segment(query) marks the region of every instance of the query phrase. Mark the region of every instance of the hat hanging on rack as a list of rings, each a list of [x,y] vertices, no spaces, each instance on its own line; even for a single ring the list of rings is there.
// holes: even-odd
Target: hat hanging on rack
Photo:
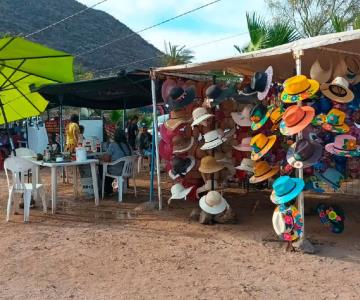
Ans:
[[[174,180],[178,178],[183,177],[188,173],[189,173],[191,169],[195,166],[195,161],[194,157],[190,156],[184,158],[178,157],[177,156],[172,159],[172,167],[169,171],[168,173],[171,179]]]
[[[185,107],[193,102],[195,98],[195,88],[192,86],[185,89],[184,89],[180,87],[173,87],[170,91],[168,104],[167,104],[170,110],[171,111],[180,109]]]
[[[287,176],[281,176],[275,180],[273,184],[273,190],[271,195],[270,198],[273,203],[278,205],[287,203],[297,197],[302,191],[305,185],[303,179],[299,178],[294,178]]]
[[[332,82],[328,84],[326,83],[321,85],[320,89],[323,94],[324,95],[328,98],[336,102],[343,103],[347,103],[351,102],[354,98],[354,94],[353,93],[349,88],[349,83],[345,78],[341,77],[336,77]]]
[[[229,206],[226,200],[222,197],[220,193],[216,191],[209,191],[208,193],[199,200],[199,205],[202,210],[207,213],[210,214],[214,215],[219,214],[226,210],[227,207]]]
[[[296,105],[292,105],[286,109],[283,115],[283,119],[280,123],[280,132],[284,135],[293,135],[298,133],[301,131],[311,123],[315,115],[315,109],[309,106],[302,106],[300,107]]]
[[[308,167],[313,165],[317,163],[321,159],[323,151],[322,149],[322,145],[316,142],[303,138],[290,146],[287,153],[287,161],[292,167],[297,168]]]
[[[236,124],[241,127],[250,127],[252,123],[250,119],[250,114],[253,108],[253,105],[248,104],[243,108],[241,112],[233,112],[232,111],[231,116]]]
[[[206,98],[210,100],[210,102],[211,106],[215,106],[220,104],[222,102],[230,98],[234,95],[236,94],[236,90],[235,85],[232,85],[228,87],[224,88],[222,88],[218,85],[213,85],[209,86],[206,91]]]
[[[303,75],[296,75],[284,81],[283,87],[283,91],[281,94],[281,100],[285,103],[294,103],[308,99],[315,95],[319,89],[320,85],[316,80],[310,79]]]
[[[179,183],[175,183],[171,188],[171,196],[168,201],[168,204],[170,204],[171,200],[176,199],[184,199],[190,193],[193,188],[193,186],[186,188],[181,184]]]
[[[340,134],[349,132],[350,130],[349,126],[345,123],[346,114],[342,111],[338,109],[334,108],[329,111],[329,112],[326,116],[324,115],[320,115],[322,120],[322,128],[328,131],[330,131],[336,133],[340,133]]]
[[[323,173],[317,172],[315,172],[315,176],[321,181],[325,183],[331,188],[335,190],[336,190],[340,189],[341,185],[341,181],[345,178],[344,177],[340,172],[333,168],[327,168]]]
[[[256,161],[254,165],[254,174],[249,180],[250,183],[258,183],[266,180],[272,177],[277,174],[280,170],[280,169],[279,165],[272,166],[271,167],[267,161]]]
[[[339,155],[337,156],[353,157],[360,156],[360,146],[357,145],[357,141],[355,136],[349,135],[337,135],[334,142],[325,145],[325,150],[332,154]]]
[[[272,148],[276,141],[276,135],[267,136],[262,133],[260,133],[253,137],[252,138],[250,144],[252,148],[251,157],[252,160],[258,160],[266,154]]]
[[[328,82],[330,80],[332,73],[332,63],[330,60],[330,65],[327,70],[324,70],[321,66],[319,60],[317,59],[313,64],[310,69],[310,78],[320,83],[320,84]]]
[[[265,99],[270,89],[272,81],[273,74],[273,70],[272,66],[270,66],[263,72],[256,72],[252,77],[250,86],[252,91],[257,91],[257,96],[260,101]]]
[[[258,104],[254,106],[250,113],[251,127],[252,130],[255,131],[259,129],[267,122],[274,107],[273,105],[267,106],[269,107],[266,106],[262,103],[258,103]]]

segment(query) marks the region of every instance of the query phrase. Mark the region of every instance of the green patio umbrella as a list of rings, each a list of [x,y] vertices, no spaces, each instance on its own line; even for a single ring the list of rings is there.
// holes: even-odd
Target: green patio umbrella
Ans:
[[[30,86],[39,86],[44,84],[60,82],[70,82],[74,80],[73,73],[73,57],[67,53],[49,48],[40,44],[35,43],[20,37],[7,37],[0,40],[0,124],[5,124],[11,143],[12,149],[14,149],[8,129],[8,123],[14,121],[30,117],[39,115],[46,109],[48,102],[38,93],[30,91]]]

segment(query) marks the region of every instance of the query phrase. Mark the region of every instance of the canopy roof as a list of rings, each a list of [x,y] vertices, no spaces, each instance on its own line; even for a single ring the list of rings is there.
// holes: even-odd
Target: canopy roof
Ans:
[[[185,73],[201,73],[213,71],[225,71],[236,74],[251,75],[255,72],[261,70],[265,70],[267,66],[272,65],[275,71],[274,76],[274,80],[283,80],[295,74],[295,67],[293,53],[299,51],[303,50],[304,54],[302,57],[302,73],[308,75],[312,64],[317,58],[325,69],[333,64],[335,67],[341,56],[348,55],[359,58],[360,54],[360,30],[349,31],[302,39],[283,45],[267,49],[242,54],[234,57],[207,62],[158,68],[154,70],[157,73],[170,73],[174,74]]]
[[[59,106],[62,96],[62,105],[66,106],[81,107],[106,110],[121,109],[128,109],[146,106],[152,104],[151,89],[151,81],[148,72],[138,71],[136,72],[122,73],[117,76],[92,80],[61,84],[52,84],[44,85],[38,88],[32,89],[38,92],[50,102],[48,106],[53,107]],[[159,91],[157,91],[157,99],[161,99]]]

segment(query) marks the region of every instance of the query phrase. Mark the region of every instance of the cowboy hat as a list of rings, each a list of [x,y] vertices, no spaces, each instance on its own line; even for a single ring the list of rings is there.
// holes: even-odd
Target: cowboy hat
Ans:
[[[320,89],[323,94],[324,95],[328,98],[336,102],[343,103],[347,103],[351,102],[354,98],[354,94],[349,88],[349,83],[345,78],[341,77],[336,77],[332,82],[328,84],[326,83],[321,85]]]
[[[190,117],[185,109],[181,109],[179,110],[171,111],[170,114],[170,119],[169,119],[164,123],[166,128],[170,130],[174,130],[179,126],[186,123],[190,123],[192,120],[191,115]]]
[[[173,149],[173,153],[184,153],[190,150],[192,147],[194,143],[194,137],[189,137],[191,138],[180,136],[182,135],[177,135],[179,136],[174,136],[172,140]]]
[[[251,140],[251,137],[247,137],[242,139],[240,144],[233,146],[231,146],[235,149],[239,151],[250,152],[252,151],[252,148],[250,144]]]
[[[324,173],[316,172],[315,171],[315,176],[320,180],[326,183],[327,185],[336,190],[340,188],[341,184],[341,180],[345,179],[344,178],[344,177],[340,172],[333,168],[327,168]]]
[[[178,157],[174,157],[172,161],[172,168],[168,173],[171,179],[174,180],[180,177],[184,177],[187,173],[189,173],[191,169],[195,166],[195,161],[194,157],[190,156],[184,158]]]
[[[192,186],[188,188],[184,188],[183,184],[177,183],[171,187],[171,196],[168,201],[168,204],[170,204],[171,200],[174,199],[184,199],[190,193],[193,188],[193,186]]]
[[[296,76],[289,78],[285,81],[283,85],[284,89],[281,95],[281,100],[286,103],[295,103],[309,98],[315,95],[319,88],[319,83],[315,80],[309,79],[303,75],[296,75]]]
[[[212,130],[204,134],[204,138],[205,142],[204,145],[201,146],[201,150],[207,150],[212,149],[221,145],[226,139],[222,130],[220,129],[215,129],[217,130]]]
[[[279,237],[281,239],[285,241],[295,241],[303,236],[303,222],[301,214],[295,206],[292,205],[284,210],[280,207],[276,207],[273,214],[272,221],[274,230]]]
[[[195,108],[192,113],[193,121],[191,125],[191,126],[200,125],[204,125],[203,122],[212,117],[214,117],[214,115],[213,114],[209,114],[206,108],[202,107],[197,107],[199,108]]]
[[[238,170],[245,171],[247,172],[254,173],[254,161],[248,158],[243,158],[240,165],[235,168]]]
[[[246,105],[241,112],[233,112],[232,111],[231,116],[236,124],[239,126],[244,127],[249,127],[251,126],[250,113],[252,111],[253,107],[253,105]]]
[[[355,137],[351,135],[337,135],[334,142],[329,144],[325,144],[325,150],[335,155],[349,157],[360,156],[360,146],[357,145],[356,137]]]
[[[276,140],[276,135],[269,136],[269,137],[263,134],[264,133],[260,133],[253,137],[252,138],[250,144],[252,148],[251,157],[252,160],[257,160],[264,156],[272,147],[274,144]]]
[[[214,84],[214,85],[209,86],[206,91],[206,98],[210,99],[210,102],[212,106],[213,106],[217,105],[236,94],[236,89],[234,85],[231,86],[223,89],[219,86]]]
[[[303,138],[290,146],[287,153],[287,160],[290,165],[295,168],[299,168],[311,166],[317,163],[320,159],[322,155],[322,145],[316,142]]]
[[[324,115],[319,115],[323,124],[322,123],[322,128],[328,131],[330,131],[336,133],[346,133],[350,131],[350,130],[349,126],[345,123],[346,114],[342,111],[338,109],[334,108],[329,111],[329,112],[326,116]]]
[[[199,203],[200,208],[206,213],[215,215],[221,213],[226,210],[227,207],[229,206],[225,199],[223,198],[219,192],[215,191],[209,191],[206,195],[200,198]]]
[[[170,111],[181,109],[190,104],[194,101],[195,97],[195,88],[192,86],[185,89],[184,89],[180,87],[173,87],[170,91],[168,105]]]
[[[272,177],[279,172],[280,168],[279,165],[274,166],[270,166],[267,161],[256,161],[254,165],[254,174],[249,180],[250,183],[258,183],[268,179]]]
[[[313,119],[315,115],[315,111],[312,107],[308,106],[304,106],[300,107],[296,105],[292,105],[286,109],[283,115],[283,119],[280,124],[280,132],[284,135],[293,135],[298,133],[310,124]]]
[[[317,59],[313,64],[310,69],[310,78],[314,80],[315,80],[321,84],[325,83],[330,80],[330,79],[332,72],[332,63],[329,67],[328,70],[324,70],[321,66],[319,60]]]
[[[272,66],[270,66],[263,72],[256,72],[253,76],[251,80],[251,89],[257,91],[257,96],[260,101],[265,99],[270,89],[272,81],[273,74],[273,70]]]
[[[205,156],[205,157],[201,159],[199,170],[201,173],[205,173],[209,174],[218,172],[226,167],[225,166],[225,165],[216,161],[215,157],[211,156]]]
[[[299,178],[294,178],[287,176],[281,176],[275,180],[272,186],[273,188],[272,194],[271,194],[270,198],[273,203],[278,205],[287,203],[288,202],[297,197],[302,191],[305,185],[303,179]]]
[[[266,107],[264,104],[260,103],[253,107],[253,108],[250,113],[250,120],[252,121],[251,126],[251,130],[255,131],[261,128],[267,121],[268,120],[273,109],[273,105]]]

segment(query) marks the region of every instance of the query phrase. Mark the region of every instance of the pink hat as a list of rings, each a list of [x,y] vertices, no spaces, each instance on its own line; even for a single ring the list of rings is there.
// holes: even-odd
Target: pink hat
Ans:
[[[252,137],[247,137],[242,139],[240,144],[239,145],[233,146],[233,148],[239,151],[243,151],[247,152],[245,151],[251,152],[252,150],[252,148],[250,144],[251,138]]]
[[[172,138],[177,135],[181,135],[181,133],[186,125],[185,124],[181,125],[175,129],[173,130],[171,130],[167,129],[165,125],[163,123],[160,127],[160,134],[163,141],[167,144],[171,144]]]
[[[169,161],[172,159],[172,155],[173,151],[171,144],[168,144],[163,141],[165,140],[161,140],[159,144],[159,154],[160,158],[164,160]]]
[[[350,135],[342,134],[344,135],[336,135],[334,143],[326,144],[325,147],[326,151],[339,156],[351,157],[356,156],[360,156],[360,148],[357,144],[356,138],[354,136]]]
[[[167,102],[169,97],[170,91],[172,88],[177,86],[177,84],[175,80],[167,78],[163,83],[161,93],[162,93],[162,97],[165,103]]]

